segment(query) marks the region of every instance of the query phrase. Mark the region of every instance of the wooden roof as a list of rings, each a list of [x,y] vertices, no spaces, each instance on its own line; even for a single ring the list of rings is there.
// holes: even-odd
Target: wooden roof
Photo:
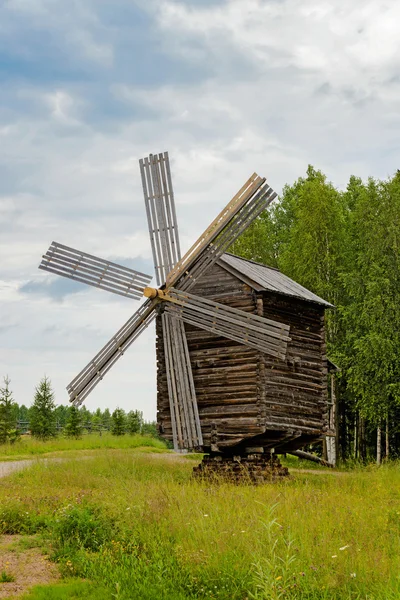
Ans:
[[[267,291],[298,298],[310,302],[329,307],[333,307],[333,305],[321,298],[282,273],[277,269],[249,260],[245,259],[229,253],[224,253],[219,260],[218,264],[249,285],[257,291]]]

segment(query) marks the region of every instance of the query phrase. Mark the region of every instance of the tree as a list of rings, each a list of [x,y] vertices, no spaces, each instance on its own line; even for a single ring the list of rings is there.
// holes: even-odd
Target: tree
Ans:
[[[118,436],[125,435],[126,431],[126,415],[123,409],[117,407],[112,414],[111,420],[112,418],[111,428],[112,434]]]
[[[64,430],[67,437],[78,439],[82,437],[82,426],[81,415],[79,409],[72,405],[69,411],[69,416]]]
[[[3,444],[8,442],[13,443],[19,438],[19,435],[16,427],[15,408],[15,403],[13,402],[12,393],[9,388],[10,380],[7,375],[4,379],[4,387],[0,388],[0,443]]]
[[[84,406],[83,405],[80,409],[80,415],[82,420],[82,424],[85,429],[90,433],[92,429],[92,415],[90,411]]]
[[[40,382],[36,389],[34,401],[30,411],[30,428],[32,435],[40,439],[45,440],[50,438],[56,435],[55,418],[55,412],[54,393],[53,393],[50,380],[45,376]]]
[[[103,413],[102,416],[102,421],[103,427],[107,430],[109,430],[111,427],[111,414],[109,409],[107,408],[106,408]]]
[[[102,426],[102,415],[101,410],[99,407],[92,415],[92,427],[94,431],[98,431],[101,436]]]
[[[68,421],[70,408],[69,406],[62,405],[58,405],[55,410],[55,418],[57,430],[63,429]]]
[[[154,421],[148,422],[144,421],[142,428],[142,434],[157,438],[158,438],[158,434],[157,423]]]
[[[140,433],[143,425],[143,413],[137,410],[135,411],[130,411],[127,416],[127,431],[131,434]]]
[[[347,344],[345,355],[345,365],[349,387],[355,396],[358,408],[362,416],[368,419],[380,430],[391,411],[400,405],[400,365],[398,357],[398,351],[400,344],[400,280],[398,275],[400,267],[399,239],[400,235],[400,174],[398,173],[391,179],[382,183],[371,179],[364,185],[358,182],[357,194],[354,199],[352,217],[350,221],[352,262],[347,271],[345,283],[350,302],[344,314],[346,322]]]

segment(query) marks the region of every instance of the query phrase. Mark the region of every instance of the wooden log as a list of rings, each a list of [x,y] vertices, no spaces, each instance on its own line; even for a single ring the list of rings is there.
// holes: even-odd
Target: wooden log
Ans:
[[[316,455],[304,451],[298,450],[289,453],[299,458],[304,460],[308,460],[322,465],[333,469],[334,465],[321,458]]]

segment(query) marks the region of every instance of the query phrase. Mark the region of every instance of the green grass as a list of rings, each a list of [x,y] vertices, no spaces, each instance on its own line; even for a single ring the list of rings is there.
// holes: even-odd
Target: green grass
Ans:
[[[15,577],[12,575],[3,570],[3,571],[0,572],[0,583],[6,583],[13,582],[15,581]]]
[[[166,446],[164,442],[149,436],[136,434],[136,435],[113,436],[111,433],[103,433],[103,435],[93,434],[84,435],[81,439],[72,439],[60,436],[46,441],[41,441],[30,436],[22,436],[20,440],[13,444],[8,444],[0,445],[0,461],[24,459],[34,456],[39,456],[61,452],[70,451],[109,449],[119,449],[146,448],[153,450],[166,451]]]
[[[43,586],[37,586],[29,593],[23,596],[21,600],[86,600],[110,600],[110,590],[89,582],[83,581],[73,581],[55,585]]]
[[[0,481],[0,532],[41,533],[46,547],[69,582],[35,589],[27,598],[34,600],[58,598],[117,598],[121,600],[207,600],[211,599],[234,600],[392,600],[400,598],[400,466],[396,464],[344,473],[297,473],[288,481],[259,487],[203,484],[191,480],[193,460],[180,460],[170,455],[147,455],[125,449],[99,450],[91,460],[39,464]]]

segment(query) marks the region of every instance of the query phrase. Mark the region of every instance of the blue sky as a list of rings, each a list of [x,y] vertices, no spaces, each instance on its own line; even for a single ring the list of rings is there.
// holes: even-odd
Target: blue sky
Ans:
[[[30,404],[37,381],[46,373],[54,383],[57,403],[67,403],[65,386],[135,310],[135,303],[47,275],[36,267],[52,239],[148,272],[153,270],[137,160],[149,152],[170,151],[182,247],[186,249],[255,169],[277,190],[304,174],[308,162],[323,170],[336,185],[343,188],[351,174],[384,178],[399,168],[400,112],[400,43],[398,33],[400,6],[396,1],[241,0],[209,1],[131,0],[0,0],[0,376],[9,373],[17,402]],[[155,417],[154,330],[148,331],[131,348],[85,402],[90,409],[104,406],[142,409],[148,419]]]

